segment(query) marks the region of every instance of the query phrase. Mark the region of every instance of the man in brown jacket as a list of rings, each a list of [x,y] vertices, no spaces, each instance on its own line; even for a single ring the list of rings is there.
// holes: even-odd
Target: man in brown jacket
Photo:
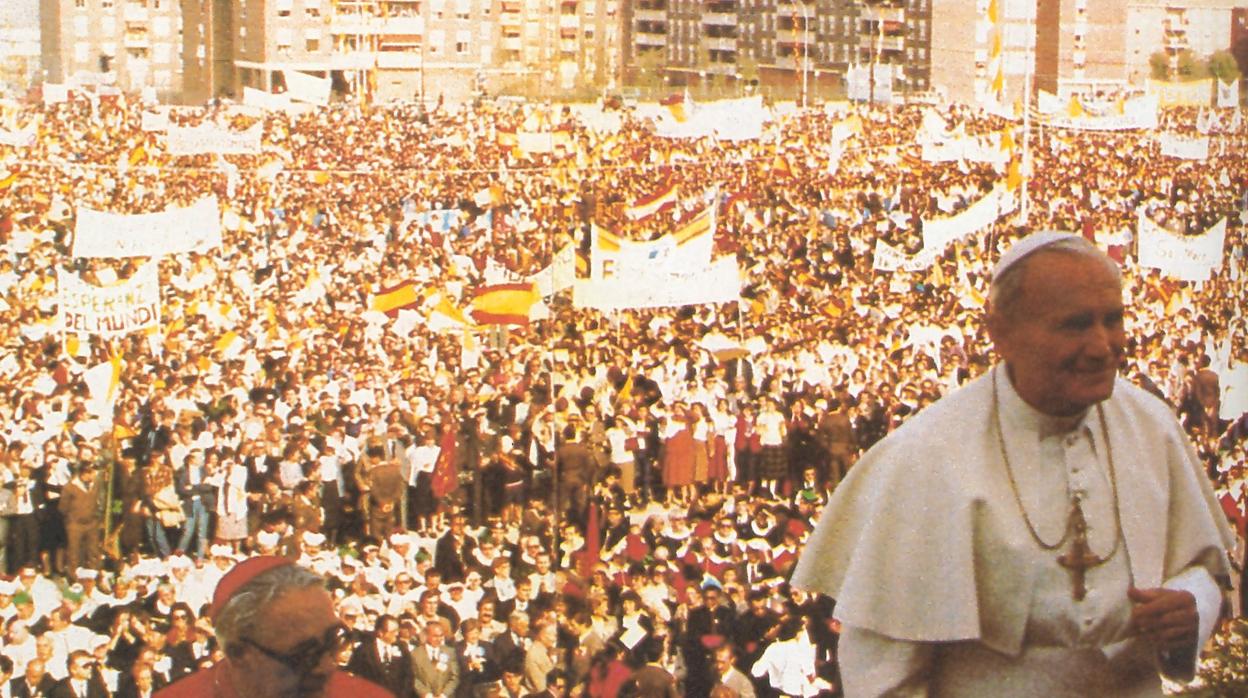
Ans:
[[[75,569],[79,567],[99,568],[100,538],[102,523],[100,507],[100,484],[94,467],[90,464],[82,464],[68,484],[63,488],[58,507],[65,521],[67,537],[67,569]]]

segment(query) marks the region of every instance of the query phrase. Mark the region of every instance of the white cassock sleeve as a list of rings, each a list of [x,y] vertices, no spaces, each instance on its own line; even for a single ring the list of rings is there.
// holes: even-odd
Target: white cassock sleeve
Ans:
[[[845,694],[849,698],[862,698],[884,696],[891,698],[926,698],[929,694],[928,679],[932,674],[931,670],[936,644],[896,640],[869,630],[843,625],[838,647],[838,655]]]
[[[1220,614],[1223,599],[1222,592],[1207,569],[1202,566],[1192,566],[1164,583],[1163,588],[1187,591],[1195,598],[1199,620],[1198,635],[1195,646],[1189,651],[1161,653],[1161,670],[1169,678],[1189,681],[1194,678],[1197,668],[1197,661],[1201,650],[1209,640]]]

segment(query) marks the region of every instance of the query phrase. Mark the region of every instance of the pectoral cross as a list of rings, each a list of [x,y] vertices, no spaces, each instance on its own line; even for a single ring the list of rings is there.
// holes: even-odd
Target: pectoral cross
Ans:
[[[1092,553],[1088,545],[1087,532],[1087,523],[1082,510],[1080,502],[1076,498],[1071,516],[1070,523],[1073,529],[1073,538],[1069,552],[1059,556],[1057,560],[1059,564],[1068,569],[1072,576],[1072,597],[1077,601],[1081,601],[1086,597],[1085,574],[1087,569],[1101,565],[1105,560]]]

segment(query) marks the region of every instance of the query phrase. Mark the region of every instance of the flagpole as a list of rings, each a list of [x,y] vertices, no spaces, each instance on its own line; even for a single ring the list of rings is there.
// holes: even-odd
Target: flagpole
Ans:
[[[1030,31],[1031,23],[1029,18],[1028,23],[1028,56],[1025,62],[1024,89],[1023,140],[1023,155],[1019,212],[1019,220],[1021,224],[1026,225],[1029,219],[1029,198],[1028,193],[1030,173],[1032,164],[1030,149],[1030,139],[1032,76],[1032,70],[1035,58],[1034,45],[1034,32]]]

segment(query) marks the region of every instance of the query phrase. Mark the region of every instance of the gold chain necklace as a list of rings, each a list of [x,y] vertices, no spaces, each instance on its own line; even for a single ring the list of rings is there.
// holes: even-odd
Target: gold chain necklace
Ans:
[[[1048,543],[1043,540],[1023,504],[1012,468],[1004,438],[999,406],[997,378],[998,370],[994,367],[992,378],[992,410],[999,449],[1006,468],[1008,478],[1014,499],[1033,540],[1044,550],[1054,550],[1064,545],[1073,533],[1086,544],[1086,529],[1079,498],[1073,497],[1070,511],[1062,537],[1056,543]],[[1103,557],[1096,556],[1098,561],[1087,566],[1096,567],[1114,557],[1121,543],[1122,531],[1118,499],[1115,464],[1102,405],[1098,402],[1097,409],[1099,423],[1106,449],[1111,487],[1113,510],[1115,525],[1115,536],[1113,546],[1107,555]]]

